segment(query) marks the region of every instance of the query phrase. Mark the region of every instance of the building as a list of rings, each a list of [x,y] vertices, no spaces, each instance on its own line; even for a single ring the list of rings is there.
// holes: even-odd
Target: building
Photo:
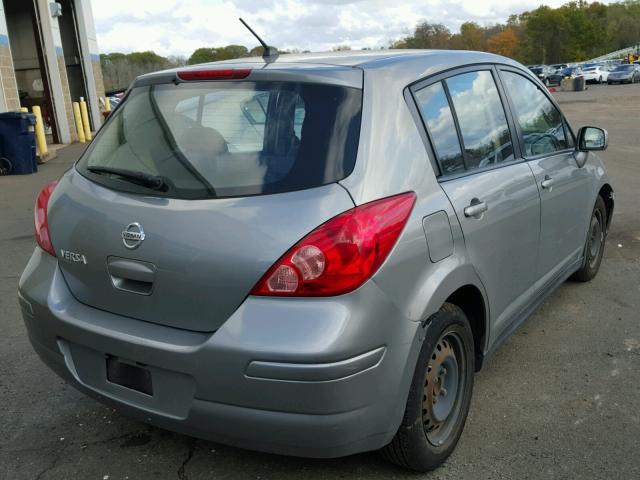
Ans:
[[[86,98],[91,126],[94,132],[101,123],[101,100],[105,95],[91,4],[91,0],[0,0],[0,112],[18,110],[23,107],[41,106],[47,143],[65,144],[77,141],[72,102]]]

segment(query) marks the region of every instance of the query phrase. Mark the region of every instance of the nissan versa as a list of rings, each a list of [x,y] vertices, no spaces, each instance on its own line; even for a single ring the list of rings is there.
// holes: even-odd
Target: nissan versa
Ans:
[[[598,273],[614,205],[613,192],[596,152],[607,148],[607,132],[591,126],[574,132],[541,82],[519,63],[491,54],[445,51],[383,51],[248,59],[189,67],[140,76],[76,165],[38,194],[35,213],[37,246],[19,283],[19,299],[31,342],[46,364],[82,391],[145,422],[206,439],[262,451],[309,457],[337,457],[380,448],[389,460],[417,471],[438,467],[452,451],[461,435],[471,400],[474,374],[485,360],[555,288],[570,277],[587,282]]]

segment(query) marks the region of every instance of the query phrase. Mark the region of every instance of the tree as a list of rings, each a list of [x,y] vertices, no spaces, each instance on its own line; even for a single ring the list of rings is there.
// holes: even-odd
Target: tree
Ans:
[[[413,34],[393,44],[393,48],[438,49],[444,49],[449,48],[449,44],[451,37],[451,32],[447,27],[441,24],[432,24],[426,21],[422,21],[416,28]]]
[[[518,52],[519,42],[517,35],[512,27],[506,27],[506,28],[490,37],[487,41],[487,51],[507,57],[514,58]]]
[[[485,33],[486,29],[484,29],[474,22],[466,22],[461,25],[459,34],[462,47],[462,49],[469,50],[477,50],[475,51],[485,50],[486,44]]]
[[[248,57],[250,53],[246,47],[239,45],[230,45],[218,48],[204,47],[196,49],[186,62],[191,65],[238,58]]]
[[[191,65],[196,64],[211,62],[218,60],[217,55],[217,49],[213,48],[203,47],[204,48],[199,48],[193,52],[191,56],[187,59],[187,64]]]
[[[180,66],[181,62],[177,57],[172,60],[161,56],[151,51],[135,52],[127,54],[117,52],[108,54],[101,55],[101,64],[106,91],[120,90],[127,88],[135,78],[140,75],[154,71]]]

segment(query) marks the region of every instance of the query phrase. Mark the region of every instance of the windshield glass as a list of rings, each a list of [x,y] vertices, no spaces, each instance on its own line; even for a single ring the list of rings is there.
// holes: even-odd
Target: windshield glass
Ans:
[[[543,68],[539,67],[535,67],[537,68],[531,68],[530,70],[534,73],[536,74],[540,74],[543,70]]]
[[[325,85],[284,82],[207,82],[200,83],[161,84],[134,88],[101,131],[77,165],[78,170],[85,176],[108,187],[129,192],[178,198],[212,198],[277,193],[315,187],[341,180],[350,174],[354,167],[359,136],[362,94],[360,89]],[[111,173],[113,168],[159,178],[166,186],[165,190],[150,189],[147,182],[135,182],[125,176]]]
[[[617,67],[616,67],[614,71],[629,71],[634,69],[635,67],[632,65],[621,65]]]

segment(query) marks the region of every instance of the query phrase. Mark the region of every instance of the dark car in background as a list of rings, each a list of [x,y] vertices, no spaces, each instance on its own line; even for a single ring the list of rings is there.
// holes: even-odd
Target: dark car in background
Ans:
[[[630,64],[618,65],[614,70],[610,72],[607,82],[610,85],[614,83],[635,83],[640,81],[640,66]]]
[[[546,65],[538,65],[540,66],[530,67],[531,72],[544,83],[544,84],[548,86],[550,85],[550,81],[549,77],[554,74],[554,69]]]
[[[547,77],[548,81],[549,81],[549,85],[560,85],[563,78],[577,76],[581,74],[581,69],[578,67],[567,67],[556,71],[552,74]]]

